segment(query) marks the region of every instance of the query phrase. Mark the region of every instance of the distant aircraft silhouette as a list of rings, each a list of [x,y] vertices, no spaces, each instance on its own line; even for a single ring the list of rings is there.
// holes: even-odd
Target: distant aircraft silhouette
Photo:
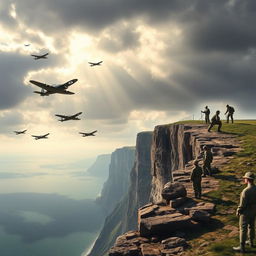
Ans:
[[[92,136],[95,136],[95,134],[97,131],[96,129],[95,131],[88,133],[82,132],[80,132],[78,133],[82,135],[82,137]]]
[[[99,61],[101,62],[95,62],[97,63],[92,62],[88,62],[92,68],[92,66],[97,66],[102,65],[100,64],[104,61]]]
[[[55,85],[53,86],[42,83],[37,81],[31,80],[30,79],[30,83],[31,83],[43,89],[40,91],[42,92],[38,91],[34,91],[34,93],[40,94],[40,96],[48,96],[51,94],[59,93],[60,94],[66,94],[71,95],[75,93],[66,90],[67,88],[79,80],[77,79],[73,79],[63,84],[59,85]]]
[[[35,55],[33,54],[30,56],[34,57],[34,60],[43,59],[47,59],[47,56],[50,54],[48,53],[41,55]]]
[[[25,134],[27,130],[22,130],[24,131],[15,131],[13,132],[17,134],[15,135],[24,134]]]
[[[73,115],[69,115],[71,116],[56,114],[55,116],[62,118],[57,121],[65,122],[63,121],[74,120],[81,120],[81,119],[77,117],[83,113],[81,112],[78,113]]]
[[[48,135],[51,133],[48,133],[44,135],[38,135],[40,136],[34,135],[30,135],[36,139],[34,140],[44,139],[48,139]]]
[[[28,47],[29,46],[31,45],[29,44],[24,44],[24,46]]]

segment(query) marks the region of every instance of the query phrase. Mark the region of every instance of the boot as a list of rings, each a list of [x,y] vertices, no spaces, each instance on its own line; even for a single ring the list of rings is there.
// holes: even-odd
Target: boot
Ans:
[[[233,247],[233,250],[237,252],[245,253],[245,245],[243,244],[239,244],[241,245],[237,247]]]

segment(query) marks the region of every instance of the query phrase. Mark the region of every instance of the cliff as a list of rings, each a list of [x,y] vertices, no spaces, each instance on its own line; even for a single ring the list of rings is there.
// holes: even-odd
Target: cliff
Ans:
[[[108,180],[104,183],[103,188],[101,192],[101,196],[95,200],[102,208],[105,212],[106,216],[113,211],[118,202],[120,202],[123,196],[127,194],[130,183],[129,182],[129,178],[130,172],[134,164],[135,154],[135,147],[122,147],[124,148],[117,149],[111,154],[111,158],[109,168]]]
[[[99,155],[96,159],[94,163],[86,170],[86,174],[90,174],[88,175],[99,177],[105,180],[107,179],[109,170],[109,166],[111,158],[111,155],[109,154],[102,154],[104,155]]]
[[[153,255],[183,255],[184,250],[187,248],[186,235],[199,230],[209,222],[211,222],[210,214],[214,214],[214,204],[211,204],[193,199],[193,192],[189,176],[193,167],[192,163],[194,158],[202,159],[202,148],[205,144],[211,147],[214,155],[214,170],[217,170],[227,163],[239,149],[235,136],[231,134],[219,133],[208,133],[206,125],[190,125],[175,124],[158,126],[154,130],[151,150],[151,172],[152,178],[150,198],[151,203],[139,209],[138,227],[136,232],[132,231],[118,237],[114,246],[109,252],[109,256],[119,256],[140,255],[144,256]],[[218,188],[218,183],[213,177],[205,177],[202,183],[203,192],[206,193]],[[172,196],[168,200],[161,197],[163,191]],[[183,187],[181,195],[178,190],[174,191],[181,186]],[[164,185],[171,181],[167,187]]]
[[[151,152],[152,136],[152,132],[142,132],[137,135],[136,146],[135,163],[133,167],[130,171],[130,185],[129,190],[125,197],[117,205],[114,209],[109,215],[106,219],[103,227],[100,234],[93,247],[89,255],[90,256],[96,256],[105,255],[109,249],[114,243],[117,237],[122,233],[127,231],[127,230],[136,228],[137,224],[138,208],[148,202],[150,194],[151,188]]]

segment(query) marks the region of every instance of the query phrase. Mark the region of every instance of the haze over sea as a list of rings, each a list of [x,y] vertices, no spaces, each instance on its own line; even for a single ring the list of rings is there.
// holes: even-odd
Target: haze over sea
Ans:
[[[38,160],[26,158],[24,156],[15,158],[4,155],[0,157],[1,165],[0,178],[0,256],[79,256],[85,251],[89,249],[96,237],[102,223],[103,217],[98,207],[94,204],[94,200],[99,193],[104,182],[103,178],[86,175],[86,168],[92,163],[92,159],[85,159],[74,163],[50,165],[46,163],[42,164],[38,164]]]

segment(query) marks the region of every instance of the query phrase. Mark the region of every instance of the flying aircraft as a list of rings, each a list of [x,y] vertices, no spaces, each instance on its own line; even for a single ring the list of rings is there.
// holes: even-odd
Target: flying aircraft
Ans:
[[[95,136],[94,132],[95,133],[98,131],[96,130],[90,133],[79,132],[80,135],[81,133],[82,137],[92,136]]]
[[[29,46],[31,45],[29,44],[24,44],[24,46],[28,47]]]
[[[102,65],[100,64],[104,61],[99,61],[101,62],[95,62],[97,63],[92,62],[88,62],[92,68],[92,66],[97,66]]]
[[[33,92],[41,95],[39,96],[48,96],[51,94],[59,93],[60,94],[66,94],[71,95],[75,93],[66,90],[67,88],[79,80],[77,79],[73,79],[63,84],[59,85],[48,85],[37,81],[31,80],[30,79],[30,83],[31,83],[43,89],[40,91],[35,91]]]
[[[49,54],[50,53],[46,53],[42,55],[35,55],[33,54],[30,56],[34,57],[34,60],[43,59],[47,59],[47,57]]]
[[[77,117],[83,113],[81,112],[78,113],[73,115],[71,115],[69,116],[56,114],[55,116],[62,118],[57,121],[65,122],[63,121],[74,120],[81,120],[81,119]]]
[[[40,136],[34,135],[30,135],[36,139],[34,140],[43,139],[48,139],[48,135],[51,133],[48,133],[44,135],[38,135]]]
[[[24,134],[25,134],[27,130],[22,130],[24,131],[15,131],[13,132],[17,134],[15,135]]]

